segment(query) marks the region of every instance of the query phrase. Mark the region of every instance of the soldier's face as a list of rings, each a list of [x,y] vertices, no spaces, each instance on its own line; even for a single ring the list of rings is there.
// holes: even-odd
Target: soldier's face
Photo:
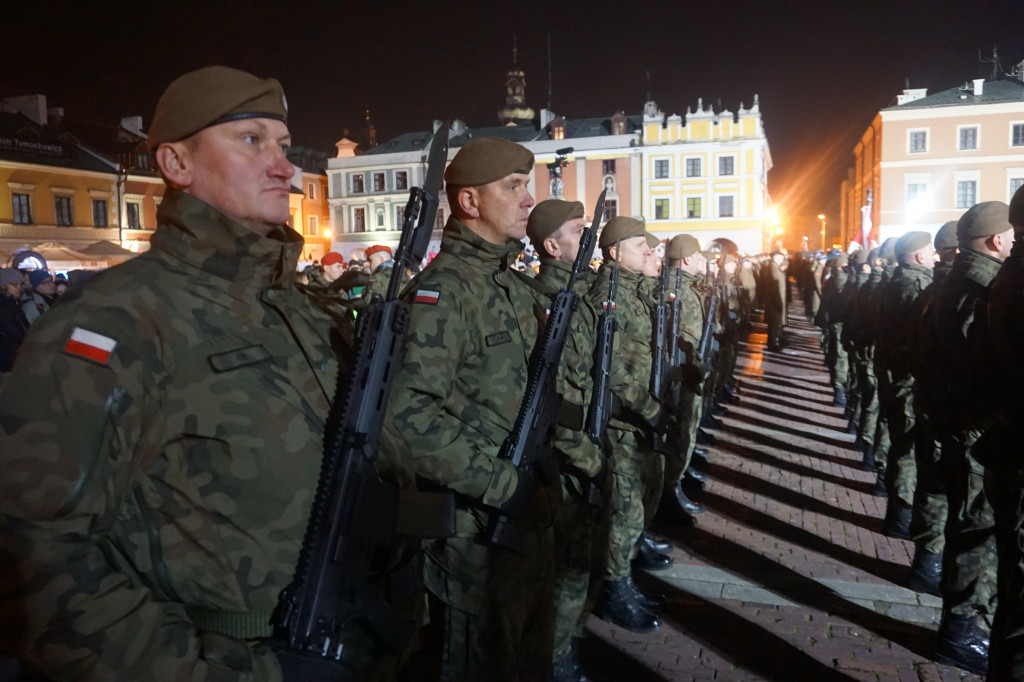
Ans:
[[[323,266],[324,277],[327,281],[332,282],[338,279],[344,272],[345,268],[345,264],[338,262],[340,263],[333,263],[329,265]]]
[[[583,217],[571,219],[562,225],[549,239],[554,239],[558,249],[557,261],[571,264],[574,263],[579,251],[579,243],[582,235],[586,227],[586,222]]]
[[[619,245],[619,252],[617,256],[618,265],[629,271],[636,273],[643,273],[653,253],[646,241],[646,237],[642,236],[628,238],[621,241]]]
[[[184,188],[187,192],[208,203],[257,232],[264,235],[288,221],[290,182],[294,169],[284,154],[291,140],[286,124],[273,119],[255,118],[229,122],[210,127],[194,135],[182,146],[190,162],[189,171],[190,182]]]
[[[534,200],[528,188],[529,175],[521,173],[513,173],[499,180],[480,187],[476,193],[478,218],[476,226],[481,237],[492,243],[501,244],[511,240],[521,240],[525,237],[530,208],[535,204]]]

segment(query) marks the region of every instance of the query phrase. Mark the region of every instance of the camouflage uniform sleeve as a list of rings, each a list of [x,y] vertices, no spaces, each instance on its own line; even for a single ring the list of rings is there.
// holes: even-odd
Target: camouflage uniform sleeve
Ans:
[[[641,337],[636,331],[636,323],[630,318],[641,313],[642,302],[636,301],[629,304],[636,307],[636,312],[619,316],[620,325],[615,335],[612,371],[609,380],[612,392],[616,395],[626,408],[648,420],[654,418],[661,406],[659,402],[649,391],[649,376],[640,377],[635,372],[642,367],[642,363],[634,364],[633,359],[651,355],[650,339]],[[648,372],[650,367],[648,362],[647,366]]]
[[[154,457],[160,441],[160,383],[167,377],[158,359],[160,340],[137,329],[141,325],[127,314],[85,309],[66,324],[57,310],[40,320],[0,395],[0,507],[4,526],[0,541],[0,616],[4,633],[16,633],[18,653],[56,680],[104,679],[163,680],[279,680],[280,670],[271,651],[237,640],[198,632],[181,604],[158,599],[131,567],[133,559],[111,539],[124,520],[118,511],[132,503],[132,483],[139,470]],[[106,363],[90,361],[62,352],[75,323],[118,342]],[[251,675],[231,671],[250,668]],[[159,567],[159,556],[149,558]]]
[[[474,326],[458,297],[449,294],[453,288],[418,279],[417,286],[434,286],[443,292],[436,303],[410,303],[410,329],[406,336],[402,367],[396,376],[389,399],[388,411],[399,438],[416,474],[426,479],[490,506],[498,507],[513,495],[518,477],[512,464],[496,457],[500,446],[471,425],[477,416],[473,396],[465,394],[458,385],[458,376],[464,358],[470,354],[468,332]],[[406,301],[416,298],[411,286],[406,295]]]
[[[595,342],[596,316],[587,298],[580,299],[567,340],[559,370],[559,392],[563,399],[579,406],[584,415],[588,406],[593,384],[592,378],[593,358]],[[585,434],[583,429],[573,429],[557,426],[552,440],[554,448],[573,466],[589,477],[597,475],[603,467],[604,457],[599,447]]]

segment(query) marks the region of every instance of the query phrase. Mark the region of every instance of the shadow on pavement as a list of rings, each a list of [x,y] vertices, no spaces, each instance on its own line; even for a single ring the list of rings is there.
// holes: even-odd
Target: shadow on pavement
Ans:
[[[762,394],[756,396],[758,400],[769,400],[781,407],[789,407],[793,409],[814,412],[829,417],[837,419],[841,418],[841,412],[837,412],[838,408],[833,407],[831,397],[827,400],[816,400],[794,397],[789,393],[749,380],[742,384],[741,400],[748,390],[753,394]]]
[[[579,655],[581,664],[588,678],[594,682],[617,682],[627,680],[631,682],[671,682],[671,678],[664,677],[646,667],[644,663],[633,658],[627,653],[618,649],[615,645],[596,634],[582,638],[579,645]]]
[[[752,408],[745,410],[742,405],[736,405],[734,410],[732,405],[726,419],[735,420],[772,429],[774,431],[785,433],[807,440],[813,440],[831,446],[860,454],[858,451],[854,450],[852,437],[848,439],[837,439],[825,434],[812,432],[759,417],[761,410]],[[789,420],[793,416],[782,413],[776,413],[781,418]]]
[[[816,458],[859,470],[860,458],[844,457],[829,454],[808,448],[793,444],[733,422],[726,425],[724,432],[733,433],[743,438],[780,451],[798,455],[803,455]]]

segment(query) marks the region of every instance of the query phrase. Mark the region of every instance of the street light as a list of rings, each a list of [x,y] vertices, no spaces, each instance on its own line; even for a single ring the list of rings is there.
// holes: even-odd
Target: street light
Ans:
[[[818,214],[818,218],[821,222],[821,247],[822,251],[825,251],[825,244],[826,222],[826,218],[825,214]]]

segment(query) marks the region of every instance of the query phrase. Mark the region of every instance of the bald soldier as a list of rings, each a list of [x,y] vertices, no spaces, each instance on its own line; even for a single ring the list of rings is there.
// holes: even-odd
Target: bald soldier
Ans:
[[[447,198],[452,212],[444,229],[439,253],[402,294],[411,307],[403,360],[395,376],[385,422],[393,425],[395,448],[389,455],[412,469],[424,486],[456,493],[456,537],[429,542],[425,547],[423,578],[431,600],[431,621],[441,629],[441,680],[545,680],[552,664],[553,622],[553,527],[559,484],[495,456],[513,428],[527,384],[527,364],[539,331],[534,290],[513,273],[513,265],[524,246],[530,208],[535,204],[528,187],[534,156],[527,148],[499,138],[476,138],[462,147],[445,172]],[[489,543],[487,529],[495,512],[509,517],[522,543],[521,553]]]
[[[303,237],[288,227],[291,166],[284,154],[291,141],[281,84],[226,67],[207,67],[174,80],[158,102],[147,142],[167,187],[149,252],[96,276],[36,323],[0,396],[0,509],[4,516],[0,587],[2,631],[14,640],[20,654],[55,680],[349,680],[351,674],[326,659],[299,659],[268,647],[271,613],[295,572],[320,469],[324,425],[339,372],[331,321],[291,285]],[[358,632],[347,633],[343,650],[361,679],[374,679],[391,657]]]

